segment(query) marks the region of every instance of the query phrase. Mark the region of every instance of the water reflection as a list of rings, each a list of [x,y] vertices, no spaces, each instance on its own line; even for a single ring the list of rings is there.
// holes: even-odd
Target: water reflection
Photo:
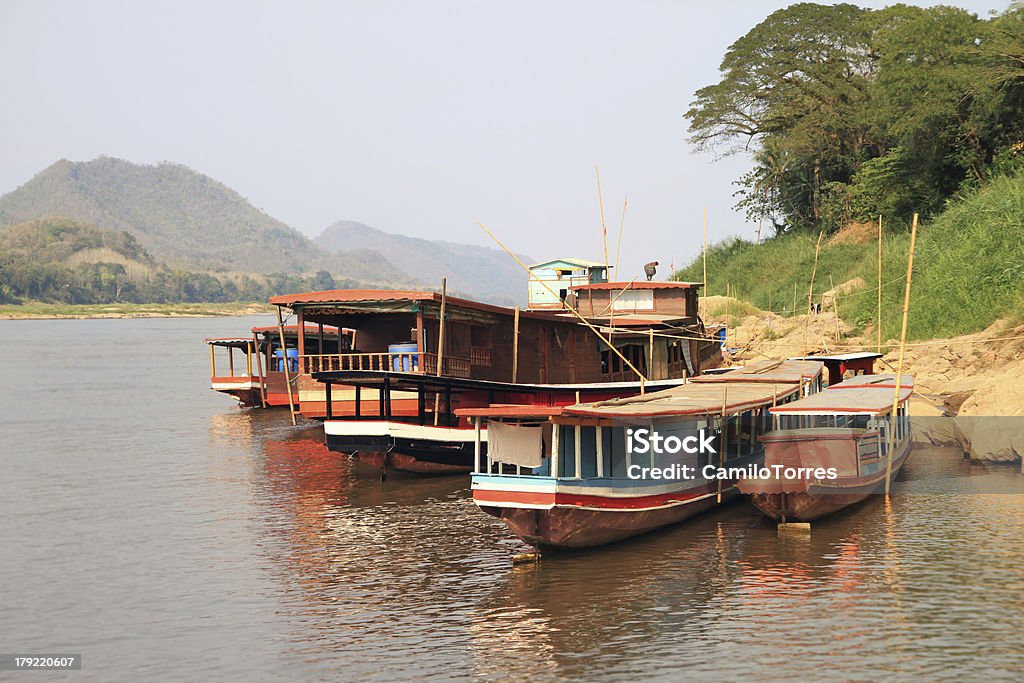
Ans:
[[[1024,496],[983,496],[971,493],[976,479],[996,477],[1013,487],[1012,472],[979,469],[940,448],[916,453],[893,499],[874,498],[847,513],[816,523],[811,534],[780,534],[743,501],[668,530],[607,548],[548,555],[537,565],[512,566],[510,556],[523,548],[498,522],[476,510],[469,497],[467,478],[383,480],[323,446],[319,426],[296,430],[252,411],[211,419],[211,445],[248,449],[255,546],[278,585],[279,613],[290,625],[283,635],[288,657],[301,661],[306,675],[329,674],[343,667],[348,677],[379,679],[460,678],[549,680],[642,678],[676,680],[684,669],[689,676],[779,675],[816,678],[823,670],[934,677],[948,671],[972,671],[973,648],[986,644],[986,672],[1002,676],[1019,665],[1019,647],[997,645],[1023,626],[1020,558],[1024,548]],[[939,480],[947,482],[944,494],[931,492]]]

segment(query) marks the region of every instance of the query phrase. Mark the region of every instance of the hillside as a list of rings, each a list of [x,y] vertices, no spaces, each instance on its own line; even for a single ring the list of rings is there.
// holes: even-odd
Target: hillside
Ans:
[[[87,162],[58,161],[15,190],[0,198],[0,227],[47,217],[59,217],[133,235],[150,253],[174,266],[196,270],[224,271],[308,273],[325,268],[337,277],[382,284],[401,283],[407,279],[379,254],[363,250],[330,254],[320,249],[298,231],[260,211],[238,193],[214,179],[177,164],[140,165],[106,156]]]
[[[335,252],[341,249],[368,249],[382,254],[401,271],[415,275],[417,281],[428,287],[438,287],[442,277],[448,277],[448,287],[453,291],[464,292],[497,304],[512,305],[525,303],[527,275],[508,255],[497,249],[438,240],[429,240],[388,233],[355,221],[341,221],[329,227],[313,240],[326,251]],[[520,256],[525,262],[530,263],[530,257]]]
[[[1024,174],[996,177],[985,188],[950,204],[943,213],[919,226],[908,334],[910,339],[942,338],[979,332],[1004,316],[1019,317],[1024,303]],[[815,237],[803,234],[788,234],[769,239],[760,245],[734,238],[708,248],[708,295],[725,295],[727,284],[735,295],[761,309],[788,315],[805,312],[814,261]],[[860,278],[863,284],[837,296],[840,316],[853,326],[852,333],[874,332],[877,303],[877,245],[875,227],[853,226],[823,241],[814,284],[814,302],[821,302],[828,289]],[[909,242],[908,225],[884,223],[882,340],[898,337]],[[674,279],[702,281],[702,266],[700,258],[674,274]],[[843,239],[859,231],[861,238]]]

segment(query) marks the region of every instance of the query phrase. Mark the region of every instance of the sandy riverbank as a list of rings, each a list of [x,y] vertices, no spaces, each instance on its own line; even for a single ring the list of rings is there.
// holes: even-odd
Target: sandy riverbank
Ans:
[[[274,309],[266,303],[236,303],[214,304],[208,303],[186,304],[108,304],[82,305],[29,303],[22,305],[0,305],[0,320],[57,319],[107,319],[173,317],[210,317],[272,314]]]

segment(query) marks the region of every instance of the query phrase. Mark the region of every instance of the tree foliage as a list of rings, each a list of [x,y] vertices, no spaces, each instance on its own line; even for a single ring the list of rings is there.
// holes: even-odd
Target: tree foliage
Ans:
[[[1024,11],[1019,3],[990,21],[945,5],[926,9],[899,4],[876,11],[845,4],[827,6],[801,2],[773,13],[730,47],[721,64],[721,81],[698,90],[687,114],[692,141],[698,149],[726,154],[751,151],[754,166],[738,180],[738,205],[752,218],[770,219],[777,231],[835,229],[852,220],[866,220],[881,214],[900,220],[916,210],[926,215],[941,210],[946,200],[965,187],[983,185],[992,159],[1024,138]]]

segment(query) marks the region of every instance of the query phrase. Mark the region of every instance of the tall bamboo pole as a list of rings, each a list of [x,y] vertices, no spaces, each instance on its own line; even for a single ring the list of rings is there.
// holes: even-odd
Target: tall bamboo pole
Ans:
[[[607,233],[603,208],[603,197],[601,189],[598,165],[595,165],[595,172],[597,180],[597,188],[599,197],[599,207],[601,222],[605,269],[606,274],[607,274],[609,263],[609,258],[607,242]]]
[[[442,372],[444,356],[444,350],[446,299],[446,277],[442,277],[442,282],[441,301],[439,317],[439,327],[438,346],[436,376],[441,376]],[[439,425],[440,394],[435,391],[434,414],[434,426]],[[383,400],[382,396],[379,400]]]
[[[281,306],[277,306],[278,331],[282,352],[282,365],[284,373],[289,405],[290,413],[293,426],[296,425],[295,409],[290,374],[288,364],[287,349],[285,340],[283,320],[281,310]]]
[[[835,288],[833,276],[830,273],[830,287],[833,293],[833,309],[835,321],[835,340],[838,344],[840,340],[840,328],[838,304],[838,293]]]
[[[635,365],[624,356],[621,351],[612,345],[610,341],[573,306],[567,306],[567,310],[571,313],[603,342],[608,346],[610,351],[620,358],[629,369],[639,377],[641,385],[641,394],[645,393],[646,376],[637,369]],[[543,280],[538,277],[506,246],[490,231],[479,221],[477,225],[504,251],[517,262],[527,275],[543,287],[551,294],[557,298],[558,294]]]
[[[703,247],[702,251],[703,263],[703,270],[702,293],[705,305],[704,308],[704,315],[707,316],[706,303],[706,299],[708,295],[707,288],[707,208],[705,205],[703,212]]]
[[[824,231],[822,230],[819,235],[816,245],[814,262],[813,264],[808,297],[807,311],[806,311],[803,354],[807,355],[807,336],[813,301],[813,295],[814,283],[819,254],[820,250],[820,246]]]
[[[514,340],[512,374],[512,381],[513,383],[517,382],[518,370],[518,355],[520,327],[520,309],[517,305],[514,310],[514,327],[513,334]]]
[[[623,233],[624,219],[628,206],[628,197],[624,197],[624,201],[622,213],[620,220],[620,225],[617,244],[615,266],[616,275],[619,273],[619,264],[621,248],[621,242]],[[608,281],[611,281],[610,276]]]
[[[907,331],[915,246],[918,221],[918,214],[914,213],[912,223],[912,228],[906,278],[899,353],[896,374],[893,403],[890,415],[891,420],[888,439],[889,445],[887,454],[885,492],[886,496],[890,495],[892,461],[893,457],[895,424],[900,396],[904,356]]]
[[[877,278],[878,282],[877,295],[876,342],[877,347],[875,351],[881,353],[882,319],[882,231],[883,227],[882,220],[882,216],[880,213],[878,221],[878,261]]]

